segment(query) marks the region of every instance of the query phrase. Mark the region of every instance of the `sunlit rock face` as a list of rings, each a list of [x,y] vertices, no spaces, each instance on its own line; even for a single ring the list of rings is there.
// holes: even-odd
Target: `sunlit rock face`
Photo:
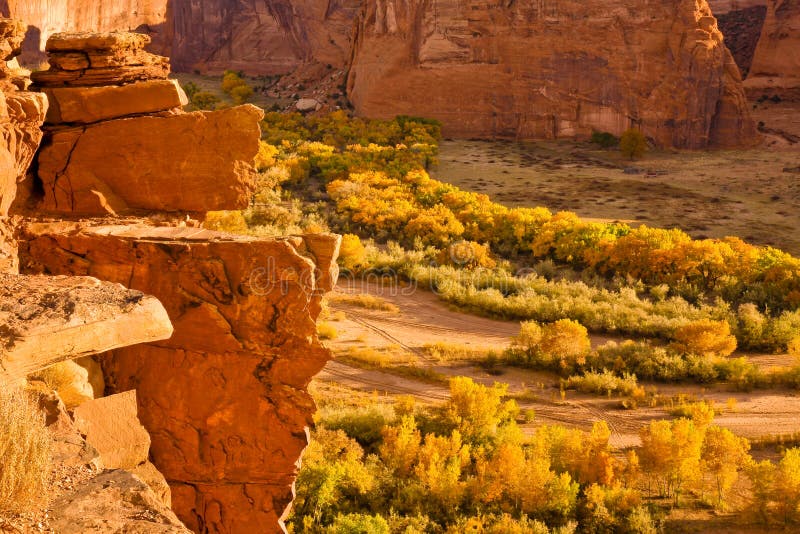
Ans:
[[[440,118],[446,135],[478,137],[553,138],[590,134],[593,129],[617,134],[635,125],[659,145],[689,148],[751,145],[757,138],[742,88],[739,71],[723,40],[707,3],[684,0],[659,1],[627,0],[611,4],[605,1],[514,2],[441,0],[434,3],[369,0],[358,22],[348,86],[350,97],[359,115],[389,117],[402,113]]]
[[[800,102],[800,0],[768,0],[766,17],[760,39],[753,58],[751,70],[745,85],[749,95],[756,98],[762,95],[779,97]]]

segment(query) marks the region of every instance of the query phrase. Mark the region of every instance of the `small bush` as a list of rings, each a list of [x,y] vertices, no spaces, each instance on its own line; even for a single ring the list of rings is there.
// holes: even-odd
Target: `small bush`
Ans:
[[[591,142],[598,145],[603,148],[612,148],[618,146],[620,142],[619,138],[608,132],[602,132],[596,131],[592,133]]]
[[[86,401],[94,398],[94,391],[89,381],[89,371],[71,359],[55,364],[43,370],[32,375],[28,379],[37,379],[42,381],[51,389],[57,393],[68,409],[76,407]]]
[[[338,259],[339,265],[345,269],[352,270],[356,269],[364,264],[366,257],[366,250],[359,237],[353,234],[343,234]]]
[[[212,93],[205,91],[201,91],[194,94],[194,96],[191,100],[192,105],[199,110],[215,110],[221,99]]]
[[[334,326],[327,322],[322,321],[317,324],[317,333],[320,339],[328,340],[332,340],[338,338],[338,331]]]
[[[731,335],[730,326],[727,322],[704,319],[678,327],[673,336],[675,342],[673,346],[676,351],[708,357],[726,357],[733,353],[737,346],[736,336]]]
[[[590,371],[581,376],[570,376],[566,381],[566,387],[575,389],[582,392],[608,395],[617,394],[639,398],[643,398],[645,394],[643,388],[638,385],[636,375],[625,374],[621,377],[616,376],[612,371],[604,370],[601,372]]]
[[[0,391],[0,512],[17,513],[28,511],[40,505],[46,495],[47,481],[51,466],[51,450],[52,438],[44,423],[44,416],[23,392]]]
[[[246,234],[248,229],[247,223],[241,211],[235,210],[233,211],[211,211],[206,214],[206,218],[203,225],[206,229],[237,234]]]

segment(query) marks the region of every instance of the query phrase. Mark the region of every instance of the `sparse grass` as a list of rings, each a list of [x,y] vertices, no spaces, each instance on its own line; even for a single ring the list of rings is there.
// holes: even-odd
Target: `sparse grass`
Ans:
[[[420,381],[437,384],[447,383],[448,377],[430,368],[417,365],[417,358],[412,354],[394,349],[380,350],[369,347],[351,347],[347,352],[336,356],[337,360],[347,364],[363,368],[379,370],[386,373],[409,378]]]
[[[377,349],[370,347],[350,347],[346,353],[337,355],[336,359],[345,363],[370,368],[384,369],[393,366],[416,363],[416,358],[411,354]]]
[[[378,296],[367,294],[357,294],[353,295],[345,294],[336,294],[328,297],[329,302],[353,306],[371,310],[375,310],[384,311],[392,313],[399,313],[400,309],[395,305]]]
[[[317,333],[320,339],[327,340],[332,340],[338,338],[338,332],[335,326],[325,321],[321,321],[317,323]]]
[[[486,359],[487,351],[474,348],[464,344],[444,342],[438,342],[427,344],[422,347],[422,351],[427,355],[441,362],[456,361],[474,361],[479,362]]]
[[[17,513],[28,511],[40,505],[46,496],[47,482],[51,466],[51,450],[52,438],[44,423],[44,416],[22,391],[12,392],[0,390],[0,512]]]

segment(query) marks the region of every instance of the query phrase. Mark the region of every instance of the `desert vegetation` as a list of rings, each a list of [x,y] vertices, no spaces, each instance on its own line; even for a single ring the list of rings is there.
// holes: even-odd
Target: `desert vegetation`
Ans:
[[[305,455],[297,486],[298,496],[289,524],[292,532],[543,532],[659,532],[668,526],[670,509],[700,506],[741,515],[742,520],[755,525],[792,525],[797,519],[800,449],[787,449],[776,462],[751,458],[749,442],[714,424],[714,410],[703,402],[686,406],[675,420],[656,420],[640,428],[641,446],[620,452],[609,445],[610,428],[603,422],[596,422],[588,432],[555,425],[540,425],[532,436],[523,433],[519,425],[521,414],[516,402],[508,398],[506,385],[487,387],[462,377],[450,379],[450,399],[438,405],[420,405],[403,396],[392,402],[378,402],[372,397],[324,400],[310,448]],[[731,492],[750,484],[755,490],[744,499]]]
[[[418,356],[440,362],[471,361],[489,368],[508,365],[556,373],[563,389],[585,394],[626,397],[625,408],[658,401],[642,382],[710,384],[723,381],[739,389],[800,387],[800,367],[759,368],[743,351],[792,352],[800,345],[800,259],[775,248],[750,244],[738,238],[694,239],[681,230],[585,220],[570,212],[553,213],[544,207],[511,208],[431,177],[428,171],[436,165],[439,127],[435,122],[409,117],[380,121],[348,118],[343,112],[324,116],[268,113],[263,124],[263,141],[257,162],[260,188],[246,211],[209,213],[208,227],[259,235],[332,230],[344,235],[339,262],[344,276],[396,282],[434,292],[438,298],[466,312],[521,322],[519,333],[506,351],[494,352],[440,343],[423,346],[417,355],[391,349],[352,346],[337,357],[342,363],[442,384],[448,378],[418,363]],[[640,429],[640,447],[615,451],[608,443],[609,427],[600,420],[590,432],[547,424],[522,433],[519,423],[536,416],[522,413],[501,384],[491,388],[458,377],[450,381],[450,399],[439,406],[327,407],[322,414],[298,482],[298,499],[290,525],[295,532],[658,532],[675,507],[698,506],[739,514],[753,522],[790,524],[795,520],[792,496],[794,448],[772,461],[751,459],[749,442],[714,424],[714,409],[705,403],[677,404],[671,419],[656,420]],[[343,308],[397,314],[390,303],[365,295],[336,296]],[[638,158],[645,147],[633,132],[623,136]],[[320,326],[321,337],[335,339],[337,329],[329,321]],[[593,346],[591,334],[613,335],[617,340]],[[596,143],[615,144],[619,141],[598,135]]]

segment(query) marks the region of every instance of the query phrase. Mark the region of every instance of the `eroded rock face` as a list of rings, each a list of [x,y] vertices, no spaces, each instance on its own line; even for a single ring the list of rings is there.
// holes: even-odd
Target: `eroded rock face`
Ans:
[[[800,0],[769,0],[763,30],[755,52],[750,75],[745,85],[748,93],[755,97],[762,95],[770,96],[775,95],[788,99],[800,100]]]
[[[361,0],[335,0],[323,2],[312,0],[256,0],[252,2],[240,2],[232,0],[114,0],[100,3],[83,0],[9,0],[6,15],[30,21],[29,44],[26,48],[25,59],[31,61],[44,59],[43,50],[48,37],[54,33],[68,31],[92,31],[137,30],[152,34],[154,41],[153,49],[170,57],[176,69],[220,72],[226,69],[242,69],[252,74],[284,74],[309,61],[343,67],[349,55],[352,23],[361,6]]]
[[[218,209],[240,209],[247,206],[254,186],[253,158],[258,149],[258,123],[264,112],[253,106],[247,105],[216,112],[198,112],[161,116],[146,116],[105,121],[92,125],[55,130],[49,134],[38,158],[38,174],[44,189],[43,208],[48,211],[71,212],[85,214],[123,213],[131,210],[206,211],[211,204]]]
[[[626,0],[618,3],[577,1],[504,3],[443,0],[433,3],[389,0],[368,0],[359,21],[348,85],[349,94],[359,114],[378,117],[412,114],[441,119],[446,135],[474,137],[545,138],[569,137],[597,130],[618,134],[634,124],[659,145],[689,148],[749,145],[757,139],[742,89],[739,72],[705,1],[682,0],[658,1]]]
[[[13,237],[12,224],[8,217],[9,209],[16,195],[17,183],[23,179],[42,137],[41,127],[47,108],[47,102],[44,95],[23,91],[28,81],[8,64],[20,52],[25,26],[16,20],[0,19],[0,131],[2,138],[0,145],[0,272],[17,272],[16,246]]]
[[[338,236],[318,235],[306,238],[262,239],[230,236],[204,230],[121,226],[85,227],[79,231],[55,223],[29,226],[22,247],[25,264],[44,271],[97,276],[107,280],[124,281],[133,288],[152,293],[165,302],[176,332],[169,340],[114,352],[104,359],[107,383],[114,391],[137,390],[141,420],[152,436],[151,456],[172,487],[173,507],[180,518],[196,532],[278,532],[278,524],[291,500],[298,459],[307,442],[306,432],[315,406],[305,387],[330,356],[315,338],[315,322],[322,294],[330,289],[337,275]],[[82,261],[73,261],[79,250]]]

